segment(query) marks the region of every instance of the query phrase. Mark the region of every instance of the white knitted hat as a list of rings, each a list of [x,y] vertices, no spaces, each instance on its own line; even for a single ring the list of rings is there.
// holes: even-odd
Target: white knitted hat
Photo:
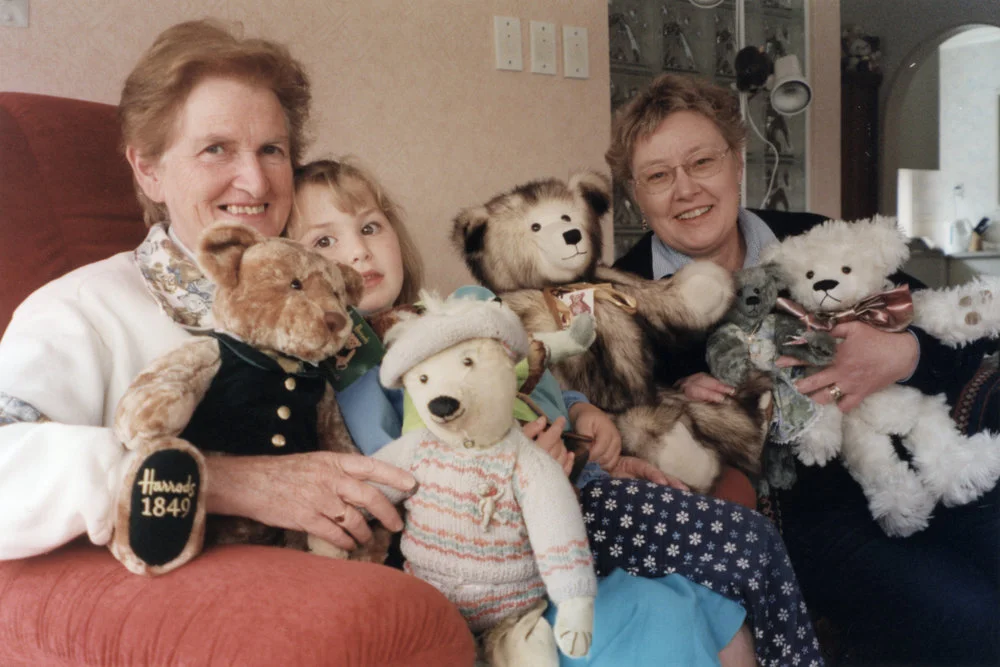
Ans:
[[[390,329],[386,336],[388,350],[383,359],[380,374],[381,383],[388,388],[401,388],[401,377],[417,364],[446,349],[463,341],[480,338],[496,339],[505,344],[516,361],[526,356],[529,344],[528,335],[516,314],[506,306],[496,301],[480,301],[473,298],[452,297],[444,301],[433,294],[421,291],[421,300],[426,310],[422,315],[401,321]]]

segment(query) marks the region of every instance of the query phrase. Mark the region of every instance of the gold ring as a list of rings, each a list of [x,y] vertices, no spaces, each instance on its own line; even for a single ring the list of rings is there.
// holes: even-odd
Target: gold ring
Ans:
[[[844,395],[843,391],[835,384],[833,384],[827,389],[835,402],[839,402]]]

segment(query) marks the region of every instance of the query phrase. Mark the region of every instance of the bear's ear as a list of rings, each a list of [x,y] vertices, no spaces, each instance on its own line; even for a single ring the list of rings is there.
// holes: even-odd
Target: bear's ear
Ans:
[[[342,274],[345,285],[346,295],[349,305],[355,306],[359,304],[364,290],[364,280],[360,274],[352,268],[342,263],[337,263],[337,267]]]
[[[251,247],[265,240],[265,237],[255,230],[239,223],[222,223],[211,226],[202,233],[198,252],[198,262],[204,273],[219,286],[234,288],[239,283],[239,269],[244,253]]]
[[[778,264],[774,262],[767,262],[759,265],[763,270],[767,279],[773,282],[779,291],[789,287],[786,283],[783,272]]]
[[[877,260],[881,265],[885,274],[889,275],[900,269],[909,257],[909,249],[906,238],[899,228],[895,217],[875,215],[868,221],[858,221],[863,224],[867,222],[867,232],[870,249],[875,250],[878,258]]]
[[[776,266],[780,261],[782,245],[780,242],[775,241],[767,245],[760,251],[759,262],[760,265],[769,265]]]
[[[588,170],[572,174],[568,185],[569,189],[583,198],[598,220],[604,216],[611,207],[611,183],[607,177],[597,172]]]
[[[490,217],[485,207],[468,208],[461,211],[454,221],[452,239],[455,245],[467,260],[471,257],[480,254],[484,249],[486,228]]]

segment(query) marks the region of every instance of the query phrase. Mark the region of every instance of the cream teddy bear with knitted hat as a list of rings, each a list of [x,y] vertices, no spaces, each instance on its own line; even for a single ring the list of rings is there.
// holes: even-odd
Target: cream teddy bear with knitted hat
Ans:
[[[412,431],[379,450],[375,456],[412,472],[420,484],[415,494],[405,501],[406,516],[401,545],[408,571],[436,586],[457,605],[474,633],[483,633],[484,656],[491,665],[559,665],[557,648],[570,657],[585,656],[591,644],[596,580],[583,520],[575,493],[559,464],[525,435],[512,416],[517,389],[514,366],[528,351],[529,339],[516,314],[500,303],[457,298],[443,300],[424,292],[425,314],[401,321],[388,332],[380,378],[385,387],[405,387],[426,427]],[[547,605],[546,596],[558,607],[554,628],[541,616]]]

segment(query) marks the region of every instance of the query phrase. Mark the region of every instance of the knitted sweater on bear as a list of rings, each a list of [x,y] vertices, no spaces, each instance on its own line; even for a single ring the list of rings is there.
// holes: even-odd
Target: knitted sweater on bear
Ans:
[[[507,616],[522,614],[547,594],[557,604],[572,597],[596,595],[597,586],[582,516],[574,491],[559,465],[514,426],[500,442],[486,449],[458,449],[440,442],[427,428],[408,433],[380,450],[374,456],[411,471],[419,482],[417,493],[405,501],[406,521],[401,544],[408,571],[436,586],[458,607],[474,632],[488,629]]]

